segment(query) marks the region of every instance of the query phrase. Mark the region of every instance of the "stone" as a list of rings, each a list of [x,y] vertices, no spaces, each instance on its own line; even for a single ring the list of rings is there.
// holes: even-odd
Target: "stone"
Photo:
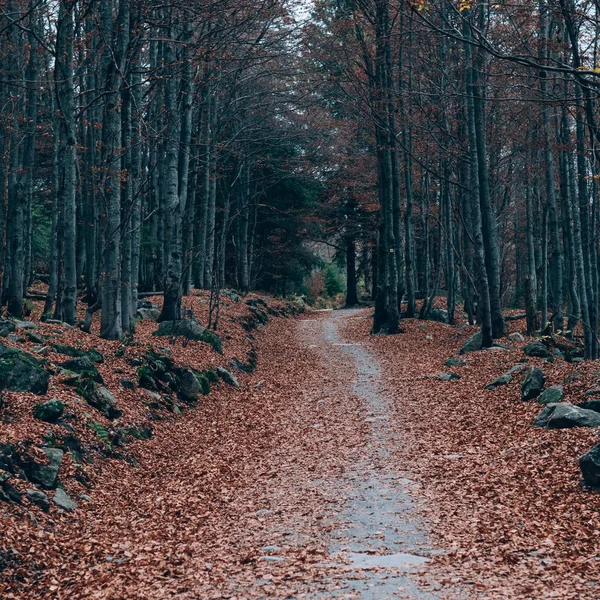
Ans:
[[[522,334],[518,332],[514,332],[509,335],[508,338],[510,341],[523,342],[526,340]]]
[[[44,493],[38,490],[32,489],[28,489],[26,492],[27,497],[30,502],[35,505],[42,509],[44,512],[48,512],[50,506],[50,502],[48,496]]]
[[[586,401],[578,405],[579,407],[587,410],[591,410],[600,413],[600,399],[593,399]]]
[[[137,301],[137,309],[158,309],[158,306],[146,299],[141,299]]]
[[[470,352],[477,351],[482,349],[483,339],[482,333],[478,332],[467,340],[459,352],[459,355],[463,355]]]
[[[89,397],[85,397],[86,401],[92,406],[104,414],[110,419],[114,419],[118,418],[122,415],[122,411],[117,408],[117,401],[113,394],[106,388],[102,386],[97,386]]]
[[[447,373],[442,373],[437,376],[437,378],[441,381],[453,381],[461,379],[461,376],[455,373],[449,372]]]
[[[39,420],[51,423],[56,422],[62,415],[64,411],[64,404],[59,400],[55,398],[52,399],[34,406],[34,417]]]
[[[132,381],[128,379],[123,379],[120,381],[120,385],[125,389],[130,390],[135,390],[136,386],[135,382]]]
[[[0,344],[0,390],[5,390],[17,392],[30,392],[39,395],[45,395],[48,389],[49,375],[44,369],[40,367],[37,360],[33,357],[17,350],[11,350]]]
[[[92,362],[90,358],[87,355],[82,357],[77,358],[61,363],[60,367],[66,370],[81,374],[84,374],[98,383],[103,383],[103,380],[95,365]]]
[[[600,487],[600,444],[598,444],[588,452],[582,455],[579,459],[579,464],[585,483],[592,487]]]
[[[74,511],[78,506],[76,502],[61,488],[58,488],[55,493],[53,497],[53,501],[56,506],[68,512]]]
[[[14,320],[14,323],[17,329],[24,329],[33,330],[40,329],[38,325],[32,322],[28,321]]]
[[[178,392],[182,399],[189,402],[197,400],[198,395],[201,390],[201,386],[194,372],[188,369],[182,371],[179,377],[179,381]]]
[[[156,308],[139,308],[136,313],[138,318],[142,320],[151,320],[156,321],[160,316],[161,311]]]
[[[61,354],[75,358],[79,358],[88,357],[93,363],[104,363],[104,356],[100,352],[95,349],[84,350],[79,348],[75,348],[64,344],[52,344],[52,351]]]
[[[542,427],[548,429],[563,429],[577,427],[600,427],[600,414],[594,411],[583,409],[570,403],[547,404],[535,420],[535,426]]]
[[[202,341],[209,344],[218,352],[222,354],[222,342],[220,337],[215,333],[203,327],[195,321],[187,319],[173,321],[165,321],[159,324],[159,328],[152,335],[162,337],[180,336],[192,340]]]
[[[545,376],[542,370],[532,366],[527,372],[521,387],[521,398],[524,402],[538,397],[541,393],[543,389],[545,381]]]
[[[0,321],[0,337],[7,337],[8,335],[16,330],[16,327],[13,321],[8,321],[4,320],[6,321]]]
[[[512,374],[509,372],[500,376],[492,381],[486,385],[486,389],[491,391],[496,389],[496,388],[501,386],[506,385],[512,382],[513,378]]]
[[[539,341],[532,341],[523,348],[523,350],[527,356],[534,357],[545,358],[547,359],[552,357],[551,353],[546,346],[546,345]]]
[[[445,364],[446,367],[457,367],[464,366],[468,363],[458,357],[449,357]]]
[[[37,333],[33,332],[29,332],[28,334],[27,332],[27,337],[30,342],[37,344],[44,344],[45,340],[42,336]]]
[[[28,340],[26,338],[20,335],[10,334],[8,334],[5,338],[14,343],[24,343]]]
[[[440,308],[432,308],[429,312],[427,319],[435,322],[446,323],[448,322],[448,311]]]
[[[25,468],[25,473],[30,480],[46,489],[54,489],[57,484],[58,475],[62,462],[64,454],[62,450],[57,448],[45,448],[45,453],[48,461],[47,465],[40,464],[34,461],[29,462]]]
[[[239,383],[236,377],[230,372],[222,367],[218,367],[217,372],[218,376],[226,383],[234,387],[239,388]]]
[[[537,402],[540,404],[548,404],[559,403],[564,397],[564,390],[562,386],[558,385],[556,386],[552,386],[548,388],[538,397]]]

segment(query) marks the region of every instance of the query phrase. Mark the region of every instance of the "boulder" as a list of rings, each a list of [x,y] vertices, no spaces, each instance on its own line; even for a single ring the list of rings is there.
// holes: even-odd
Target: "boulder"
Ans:
[[[518,332],[514,332],[509,335],[508,338],[510,341],[523,342],[526,340],[522,334]]]
[[[35,332],[28,332],[27,335],[28,340],[33,343],[38,344],[44,344],[45,340],[41,335]]]
[[[160,310],[156,308],[139,308],[136,313],[138,318],[142,320],[151,320],[155,321],[159,318],[160,314]]]
[[[564,390],[562,386],[556,385],[548,388],[538,397],[537,402],[540,404],[552,404],[561,402],[564,397]]]
[[[58,488],[55,493],[53,497],[53,501],[56,506],[68,512],[74,511],[78,506],[76,502],[72,499],[70,497],[62,488]]]
[[[30,480],[46,489],[54,489],[57,484],[58,475],[62,462],[64,453],[61,449],[55,448],[45,448],[48,465],[40,464],[32,460],[23,466],[27,476]]]
[[[528,370],[521,386],[521,398],[524,402],[535,398],[539,396],[543,389],[545,381],[545,376],[542,370],[535,367]]]
[[[527,356],[533,357],[546,358],[551,358],[552,356],[551,352],[548,349],[542,342],[538,341],[532,341],[523,348],[523,350]]]
[[[545,407],[535,421],[536,426],[548,429],[563,429],[577,427],[600,427],[600,414],[594,411],[583,409],[566,402],[564,403],[550,404]]]
[[[429,312],[427,319],[435,322],[446,323],[448,322],[448,314],[447,310],[442,309],[438,308],[432,308]]]
[[[506,385],[512,382],[514,374],[515,374],[521,371],[526,367],[522,363],[514,366],[507,372],[497,378],[491,382],[486,386],[486,389],[493,390],[501,386]]]
[[[213,347],[217,352],[222,353],[222,342],[220,337],[215,333],[203,327],[195,321],[187,319],[173,321],[165,321],[160,324],[158,329],[153,334],[154,336],[165,337],[184,337],[191,340],[201,341],[207,343]]]
[[[201,386],[194,372],[188,369],[182,371],[179,377],[179,381],[178,392],[182,399],[189,402],[192,402],[196,400],[201,390]]]
[[[100,364],[104,362],[104,357],[98,350],[94,349],[85,350],[62,344],[52,344],[52,351],[57,353],[76,358],[88,357],[92,362]]]
[[[123,379],[120,381],[120,385],[125,389],[130,390],[135,390],[136,386],[135,382],[132,381],[128,379]]]
[[[137,309],[158,309],[158,306],[146,299],[141,299],[137,301]]]
[[[34,330],[39,329],[38,325],[32,322],[28,321],[15,320],[14,323],[17,329],[21,329]]]
[[[26,492],[27,497],[30,502],[35,505],[42,509],[44,512],[48,512],[50,506],[50,502],[48,496],[44,493],[38,490],[32,489],[28,489]]]
[[[587,390],[584,395],[587,397],[600,397],[600,386],[598,385],[597,385]]]
[[[441,381],[453,381],[461,379],[461,376],[457,374],[452,372],[447,372],[449,373],[442,373],[436,376]]]
[[[239,383],[236,377],[230,372],[222,367],[218,367],[217,372],[218,376],[226,383],[234,387],[239,388]]]
[[[92,379],[98,383],[103,383],[103,380],[95,365],[92,362],[90,358],[87,355],[82,357],[72,359],[60,364],[60,367],[66,370],[81,374],[85,374],[88,378]]]
[[[0,322],[0,337],[7,337],[8,335],[16,330],[16,327],[13,321],[5,320],[1,321]]]
[[[39,420],[51,423],[56,422],[62,415],[64,411],[64,404],[58,399],[55,398],[36,405],[34,409],[34,417]]]
[[[122,411],[117,408],[117,401],[113,394],[106,388],[102,386],[98,386],[92,391],[94,392],[85,398],[88,403],[89,404],[101,412],[110,419],[114,419],[118,418],[122,415]]]
[[[588,410],[591,410],[600,413],[600,399],[593,399],[586,401],[577,405],[581,408]]]
[[[17,392],[30,392],[39,395],[45,395],[48,389],[49,377],[48,373],[41,367],[36,359],[29,355],[17,350],[10,350],[0,344],[0,390],[5,390]]]
[[[463,360],[458,357],[451,357],[445,362],[445,366],[450,368],[454,367],[465,366],[467,363]]]
[[[590,486],[595,487],[600,487],[600,444],[599,444],[583,455],[579,459],[579,464],[585,483]]]
[[[28,340],[26,338],[20,335],[12,334],[7,334],[6,339],[14,343],[24,343]]]
[[[482,333],[478,332],[467,340],[459,352],[459,355],[463,355],[470,352],[477,351],[482,349],[483,339]]]

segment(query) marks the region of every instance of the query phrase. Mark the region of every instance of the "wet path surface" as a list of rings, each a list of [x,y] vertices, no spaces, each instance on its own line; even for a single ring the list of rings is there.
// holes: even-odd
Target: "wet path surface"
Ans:
[[[390,462],[391,450],[398,439],[390,424],[390,408],[388,400],[380,390],[380,370],[375,357],[359,343],[345,343],[339,331],[342,320],[357,316],[361,311],[345,310],[328,313],[328,318],[300,322],[300,334],[302,342],[318,353],[330,370],[344,370],[347,393],[358,397],[364,408],[364,422],[368,424],[368,438],[361,454],[364,458],[350,466],[338,481],[327,481],[322,484],[333,489],[333,493],[344,498],[344,507],[332,532],[329,547],[331,560],[347,562],[347,572],[340,590],[327,597],[355,597],[368,599],[407,598],[431,599],[439,597],[430,588],[426,591],[419,587],[409,573],[427,563],[432,553],[428,546],[426,529],[417,516],[413,500],[407,490],[414,485],[407,473],[397,471]],[[329,393],[339,394],[339,388],[331,389],[331,383],[325,381],[322,390],[325,402]]]

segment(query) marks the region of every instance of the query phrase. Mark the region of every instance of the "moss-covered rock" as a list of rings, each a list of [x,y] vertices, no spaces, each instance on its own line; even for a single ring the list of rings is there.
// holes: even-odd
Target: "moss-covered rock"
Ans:
[[[48,373],[41,367],[39,361],[29,355],[18,350],[9,349],[4,346],[0,345],[0,390],[7,390],[17,392],[29,392],[40,395],[46,394],[48,389],[49,377]]]
[[[152,335],[162,337],[183,337],[190,340],[202,341],[212,346],[217,352],[222,353],[222,343],[221,339],[216,333],[205,328],[195,321],[187,319],[172,321],[165,321],[160,324],[158,329]]]
[[[46,422],[53,423],[57,421],[62,415],[64,411],[64,404],[59,400],[55,398],[52,399],[34,406],[34,417],[39,420]]]

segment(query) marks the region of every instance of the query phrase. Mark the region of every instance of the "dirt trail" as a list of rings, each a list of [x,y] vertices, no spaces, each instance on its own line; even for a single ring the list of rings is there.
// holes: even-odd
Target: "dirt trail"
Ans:
[[[344,593],[353,592],[366,599],[402,598],[436,598],[434,594],[419,587],[407,573],[427,563],[432,552],[428,545],[426,527],[416,513],[414,502],[407,489],[414,485],[409,474],[396,471],[389,460],[400,435],[390,426],[390,401],[380,390],[378,360],[360,343],[345,343],[339,333],[339,322],[363,314],[358,310],[329,312],[328,318],[301,322],[300,336],[304,343],[318,352],[328,369],[347,373],[346,384],[348,393],[356,396],[362,404],[368,431],[361,459],[352,464],[339,480],[324,481],[324,485],[337,489],[345,504],[340,514],[342,522],[332,533],[329,547],[331,555],[349,559],[349,567],[357,570],[349,572]],[[325,399],[330,392],[326,381],[322,387]]]

